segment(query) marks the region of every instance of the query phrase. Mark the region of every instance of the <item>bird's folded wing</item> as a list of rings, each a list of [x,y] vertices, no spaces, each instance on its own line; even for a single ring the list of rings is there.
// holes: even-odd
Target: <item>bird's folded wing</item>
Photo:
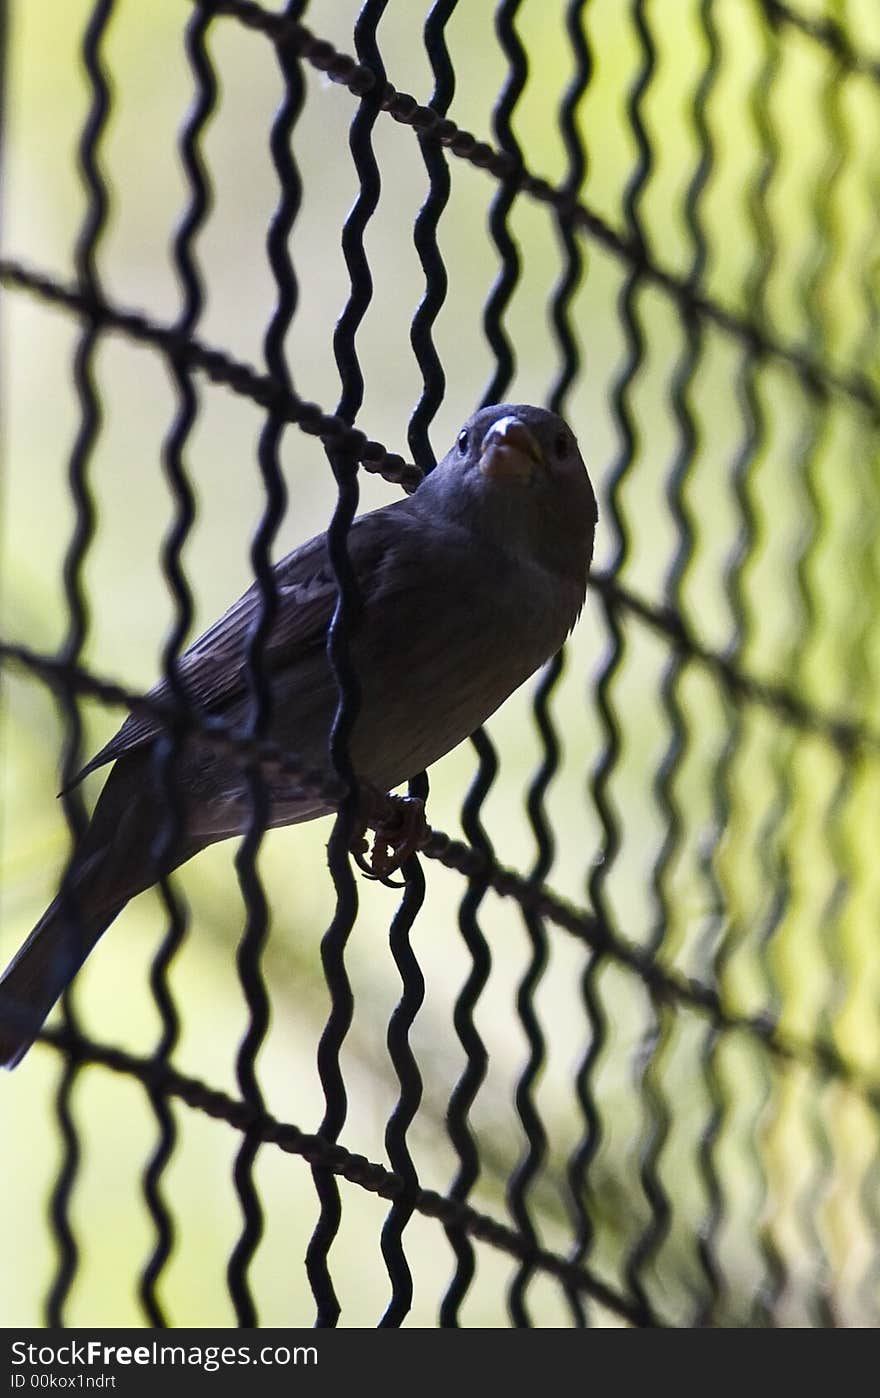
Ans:
[[[326,634],[337,598],[336,581],[327,551],[326,536],[319,536],[306,543],[275,565],[276,609],[262,657],[263,672],[269,677],[281,669],[290,667],[326,644]],[[248,696],[248,641],[261,608],[262,594],[256,582],[225,613],[184,652],[177,666],[188,701],[196,711],[219,717]],[[349,556],[356,575],[362,579],[373,577],[381,570],[381,558],[395,534],[390,520],[383,526],[378,518],[387,512],[380,510],[356,519],[348,537]],[[111,741],[91,759],[70,785],[75,786],[90,772],[151,741],[162,729],[162,719],[152,714],[131,714]],[[150,690],[148,697],[158,702],[173,702],[173,694],[166,679]]]

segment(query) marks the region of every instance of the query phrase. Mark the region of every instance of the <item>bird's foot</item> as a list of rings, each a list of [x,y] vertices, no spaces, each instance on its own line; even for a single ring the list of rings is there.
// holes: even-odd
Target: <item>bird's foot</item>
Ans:
[[[398,796],[381,793],[367,784],[361,783],[358,829],[350,847],[356,864],[366,876],[393,888],[403,888],[404,884],[391,878],[424,843],[429,829],[426,818],[424,801],[418,797]],[[371,851],[366,833],[371,827],[374,833]]]

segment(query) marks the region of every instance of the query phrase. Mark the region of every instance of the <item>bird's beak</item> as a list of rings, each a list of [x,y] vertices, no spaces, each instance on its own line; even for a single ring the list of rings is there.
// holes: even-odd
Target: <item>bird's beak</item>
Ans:
[[[544,454],[535,436],[521,420],[511,414],[496,421],[487,431],[481,446],[480,468],[484,475],[493,480],[530,483],[538,472],[545,474],[547,466]]]

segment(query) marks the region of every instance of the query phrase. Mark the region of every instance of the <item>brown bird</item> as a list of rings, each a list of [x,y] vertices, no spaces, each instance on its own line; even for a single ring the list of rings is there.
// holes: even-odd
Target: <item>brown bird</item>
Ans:
[[[349,644],[361,691],[359,710],[348,747],[357,780],[368,791],[389,792],[461,743],[561,646],[583,607],[597,516],[595,497],[574,436],[559,416],[538,407],[504,404],[481,409],[465,423],[453,448],[411,496],[355,519],[347,545],[362,599]],[[152,774],[162,719],[133,713],[78,777],[114,762],[70,871],[74,905],[56,897],[0,979],[0,1063],[12,1068],[25,1053],[53,1005],[124,904],[160,877],[152,849],[168,810]],[[268,738],[309,768],[331,772],[327,743],[337,703],[337,687],[327,655],[327,634],[336,599],[336,584],[323,533],[276,564],[277,608],[263,658],[272,699]],[[181,797],[183,835],[161,872],[169,872],[210,844],[245,832],[252,818],[251,782],[236,757],[192,733],[183,739],[175,760],[175,786]],[[178,668],[194,707],[239,729],[249,714],[246,644],[262,598],[255,584],[182,655]],[[327,814],[333,806],[276,770],[265,774],[270,826],[293,824]],[[172,697],[165,680],[150,692],[157,702]]]

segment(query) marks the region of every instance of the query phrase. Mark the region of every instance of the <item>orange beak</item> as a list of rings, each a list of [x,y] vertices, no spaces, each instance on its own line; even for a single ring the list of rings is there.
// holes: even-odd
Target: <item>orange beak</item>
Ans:
[[[547,468],[545,458],[537,439],[525,424],[515,416],[507,416],[500,419],[489,428],[483,440],[481,450],[480,467],[484,475],[494,480],[509,480],[528,483],[533,480],[537,471],[545,472]]]

